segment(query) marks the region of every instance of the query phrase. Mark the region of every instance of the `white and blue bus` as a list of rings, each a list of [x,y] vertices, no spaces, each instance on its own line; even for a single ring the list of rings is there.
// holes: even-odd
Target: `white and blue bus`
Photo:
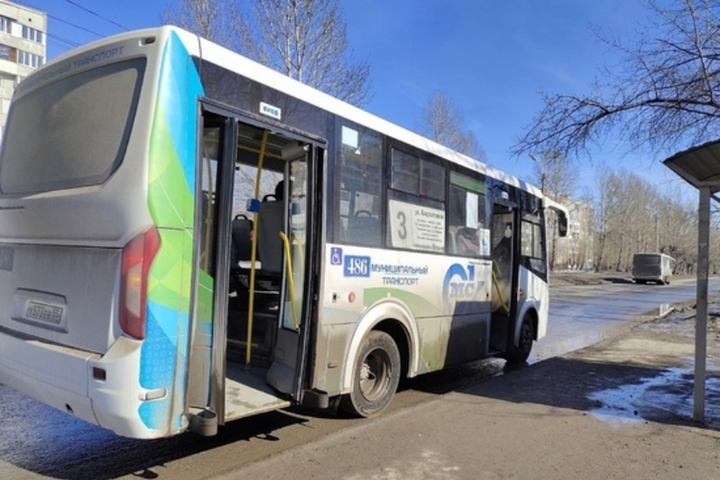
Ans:
[[[320,92],[180,29],[165,27],[120,35],[88,45],[48,63],[18,84],[7,123],[0,160],[0,382],[60,410],[124,436],[145,439],[170,436],[188,430],[211,436],[227,421],[296,404],[319,408],[338,405],[359,416],[376,415],[390,403],[400,379],[487,357],[500,356],[512,362],[526,361],[534,341],[545,335],[548,319],[545,208],[563,210],[530,185]]]

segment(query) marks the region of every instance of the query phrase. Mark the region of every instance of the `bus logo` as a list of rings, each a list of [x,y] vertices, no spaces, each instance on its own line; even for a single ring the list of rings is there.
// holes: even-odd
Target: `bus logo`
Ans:
[[[371,258],[368,256],[351,256],[349,255],[344,257],[344,277],[369,277],[371,268]]]
[[[343,256],[343,252],[342,248],[338,247],[332,247],[331,250],[331,257],[330,261],[331,265],[337,266],[342,265]]]
[[[443,297],[445,302],[449,303],[453,301],[479,301],[481,293],[485,284],[485,280],[475,280],[476,273],[474,265],[464,266],[456,263],[449,268],[445,276],[443,284]]]

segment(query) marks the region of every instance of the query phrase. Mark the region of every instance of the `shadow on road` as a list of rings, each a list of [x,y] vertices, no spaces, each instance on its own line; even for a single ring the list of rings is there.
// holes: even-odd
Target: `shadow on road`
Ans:
[[[202,437],[189,433],[166,439],[150,440],[136,440],[120,437],[107,430],[93,426],[40,404],[46,415],[37,415],[37,409],[27,414],[19,413],[13,421],[22,423],[25,434],[3,432],[7,427],[0,428],[0,433],[6,438],[12,438],[12,447],[0,448],[0,460],[36,474],[52,478],[72,480],[106,480],[129,475],[146,479],[160,478],[166,463],[230,444],[258,439],[272,442],[280,440],[272,433],[294,424],[304,424],[308,419],[281,412],[274,412],[235,421],[219,429],[215,437]],[[60,421],[53,418],[53,429],[45,428],[49,416],[62,416]],[[103,466],[98,470],[98,462]]]
[[[614,276],[610,276],[602,278],[604,281],[615,284],[633,284],[633,283],[632,279],[624,277]]]
[[[448,368],[444,370],[423,375],[410,379],[403,380],[400,385],[399,390],[413,390],[440,395],[455,391],[464,389],[472,385],[489,380],[504,373],[506,364],[505,360],[492,358],[473,362]]]
[[[556,357],[533,365],[507,372],[502,377],[465,389],[462,393],[517,403],[531,403],[566,409],[572,409],[592,413],[609,421],[650,421],[663,424],[702,427],[720,430],[720,412],[716,406],[720,406],[720,377],[708,375],[708,383],[717,387],[708,389],[706,396],[707,413],[708,425],[704,426],[692,421],[693,374],[689,368],[670,368],[589,361],[580,358]],[[671,364],[676,357],[666,358]]]

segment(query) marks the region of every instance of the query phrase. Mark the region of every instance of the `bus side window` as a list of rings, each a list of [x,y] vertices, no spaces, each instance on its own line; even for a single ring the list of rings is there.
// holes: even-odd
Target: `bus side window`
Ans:
[[[355,244],[380,246],[380,204],[382,181],[382,137],[373,131],[358,127],[341,126],[341,141],[340,182],[335,194],[337,233],[341,241]]]
[[[476,257],[489,255],[490,251],[488,243],[489,237],[489,230],[487,226],[486,202],[484,193],[484,183],[479,180],[452,171],[448,209],[448,226],[450,243],[448,247],[448,254]]]
[[[376,244],[379,238],[380,232],[380,226],[379,219],[371,214],[369,211],[359,210],[356,214],[348,219],[348,227],[346,235],[350,241],[362,244]]]

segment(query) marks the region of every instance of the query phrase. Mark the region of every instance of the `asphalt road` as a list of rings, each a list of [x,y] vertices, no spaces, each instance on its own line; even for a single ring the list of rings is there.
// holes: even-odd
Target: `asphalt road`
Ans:
[[[616,278],[615,283],[591,285],[555,287],[551,289],[549,324],[547,335],[534,346],[532,359],[536,361],[552,357],[590,345],[606,338],[613,337],[633,326],[628,320],[638,315],[654,311],[658,312],[662,309],[674,304],[694,299],[696,295],[696,282],[695,278],[674,279],[670,285],[641,285],[635,284],[624,278]],[[711,294],[720,292],[720,278],[715,277],[709,280],[709,289]]]
[[[122,438],[58,412],[0,385],[0,417],[4,420],[0,428],[0,479],[16,480],[48,478],[80,480],[122,478],[160,478],[176,480],[210,478],[225,474],[287,449],[322,439],[336,431],[367,426],[371,420],[326,417],[298,410],[281,411],[237,421],[221,429],[217,437],[203,438],[191,434],[155,441],[138,441]],[[617,335],[630,326],[632,317],[667,304],[689,300],[695,296],[694,280],[675,281],[671,286],[637,285],[625,283],[576,287],[557,287],[552,291],[549,335],[536,346],[533,361],[541,360],[594,343],[606,337]],[[420,377],[404,383],[390,408],[390,412],[421,404],[453,390],[465,388],[502,373],[504,361],[488,360]],[[720,291],[720,279],[712,279],[712,291]]]

